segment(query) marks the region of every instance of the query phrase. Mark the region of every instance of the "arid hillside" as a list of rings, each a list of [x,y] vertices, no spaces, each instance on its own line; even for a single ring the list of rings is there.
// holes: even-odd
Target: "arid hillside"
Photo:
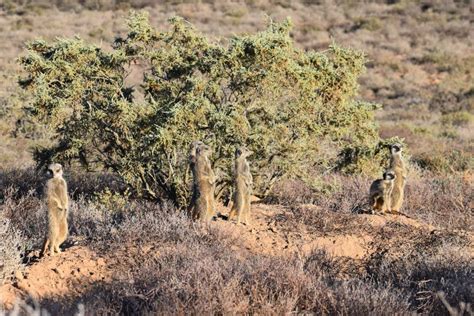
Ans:
[[[321,1],[247,0],[243,1],[97,0],[0,0],[0,315],[39,314],[65,315],[74,314],[269,314],[372,315],[396,314],[473,315],[474,229],[474,5],[471,1]],[[219,201],[219,215],[209,223],[195,222],[171,201],[160,199],[150,200],[133,193],[119,175],[106,169],[86,170],[75,164],[66,164],[64,170],[70,197],[69,235],[60,255],[41,257],[40,252],[47,225],[47,205],[44,199],[45,174],[35,168],[32,148],[51,145],[54,131],[48,125],[33,121],[29,115],[32,93],[21,89],[18,80],[25,77],[17,59],[26,54],[26,42],[36,39],[49,41],[77,36],[108,51],[116,38],[123,37],[127,33],[126,18],[131,10],[147,10],[154,28],[168,30],[170,17],[181,16],[208,37],[226,45],[234,35],[251,34],[265,29],[268,21],[282,21],[289,16],[293,24],[291,37],[299,49],[326,52],[332,43],[362,51],[367,57],[366,71],[360,77],[357,99],[380,104],[374,119],[382,139],[398,136],[406,145],[404,151],[408,172],[404,203],[400,214],[370,214],[367,196],[375,171],[347,173],[325,166],[308,166],[307,179],[316,174],[312,182],[300,177],[283,177],[264,199],[253,198],[251,224],[245,225],[226,220],[230,208]],[[126,78],[127,84],[135,85],[138,101],[143,100],[142,71],[138,65]]]

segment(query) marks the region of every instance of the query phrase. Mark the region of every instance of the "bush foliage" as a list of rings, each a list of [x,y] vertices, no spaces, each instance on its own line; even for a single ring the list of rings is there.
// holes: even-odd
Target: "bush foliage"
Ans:
[[[149,23],[147,13],[132,13],[128,20],[128,35],[116,40],[111,50],[86,43],[79,38],[59,39],[51,43],[41,40],[29,42],[26,55],[19,60],[26,74],[19,84],[33,92],[34,98],[28,110],[34,118],[47,125],[56,133],[56,144],[48,148],[37,148],[34,159],[41,165],[53,160],[69,163],[76,161],[88,169],[112,169],[138,194],[150,198],[168,198],[183,206],[188,198],[191,179],[187,156],[190,143],[198,138],[213,147],[213,165],[219,170],[218,193],[227,195],[231,180],[233,153],[236,146],[245,145],[254,151],[251,161],[257,195],[266,196],[274,182],[285,175],[304,174],[308,168],[316,166],[332,168],[358,160],[357,156],[373,153],[379,142],[373,116],[376,105],[354,100],[358,88],[357,79],[364,69],[364,53],[332,45],[325,52],[304,51],[295,47],[290,36],[291,22],[274,23],[270,21],[267,29],[256,34],[236,36],[226,42],[209,39],[195,30],[189,23],[180,18],[171,18],[169,31],[157,31]],[[137,63],[144,69],[142,86],[145,98],[137,99],[137,91],[126,84],[126,76]],[[348,162],[348,152],[353,159]],[[346,169],[354,172],[354,166]]]

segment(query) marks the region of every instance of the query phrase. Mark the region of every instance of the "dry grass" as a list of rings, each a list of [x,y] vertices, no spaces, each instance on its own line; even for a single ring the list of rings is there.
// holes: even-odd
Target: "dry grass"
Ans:
[[[11,281],[15,272],[23,269],[22,261],[22,257],[24,254],[23,246],[25,245],[26,241],[23,235],[11,225],[11,221],[4,212],[0,212],[0,285],[7,281]]]
[[[136,252],[130,254],[123,263],[123,270],[116,272],[122,277],[112,282],[99,282],[91,291],[65,299],[47,298],[39,302],[41,307],[59,314],[74,313],[79,303],[83,304],[86,313],[116,313],[125,314],[148,313],[173,314],[180,313],[203,314],[251,313],[261,314],[294,312],[324,314],[409,314],[413,312],[428,314],[446,314],[446,308],[439,296],[442,291],[447,302],[456,308],[469,307],[460,303],[471,303],[472,289],[470,278],[474,268],[465,249],[470,241],[466,236],[451,229],[472,224],[465,213],[468,209],[459,206],[453,196],[459,196],[465,204],[473,201],[462,185],[453,187],[454,179],[442,186],[435,180],[417,185],[421,192],[408,191],[407,199],[412,206],[406,212],[421,219],[428,213],[417,204],[415,196],[428,195],[430,190],[439,194],[430,207],[440,210],[458,206],[447,220],[446,215],[435,212],[429,220],[439,220],[438,226],[448,230],[415,229],[395,222],[389,223],[374,233],[373,253],[360,261],[336,259],[322,252],[314,252],[309,255],[286,258],[240,253],[234,250],[239,243],[231,233],[217,226],[198,225],[166,203],[158,204],[133,199],[119,207],[100,203],[87,193],[73,199],[71,206],[71,237],[106,255],[120,252],[125,244],[139,250],[150,244],[158,245],[160,256],[150,256]],[[290,211],[293,215],[281,220],[294,229],[302,224],[324,234],[356,234],[370,229],[362,216],[351,212],[351,204],[356,204],[365,196],[360,189],[368,184],[367,179],[353,179],[351,183],[345,178],[339,191],[309,199],[317,205],[311,208],[294,204]],[[14,236],[22,236],[20,248],[8,242],[9,250],[15,252],[12,258],[23,257],[39,246],[45,226],[45,205],[34,190],[28,190],[28,185],[18,180],[0,188],[5,192],[1,216],[9,219]],[[82,192],[87,192],[88,175],[77,174],[76,184],[86,184],[86,188],[76,187]],[[291,196],[292,201],[305,201],[308,192],[302,191],[303,197]],[[26,182],[28,177],[16,171],[16,178]],[[286,198],[280,194],[276,198],[283,202]]]
[[[439,228],[473,231],[474,227],[474,220],[472,216],[472,211],[474,203],[474,197],[472,193],[472,176],[470,172],[439,175],[430,171],[421,171],[414,168],[408,178],[404,203],[402,212],[407,215]],[[369,186],[373,179],[360,176],[352,176],[336,175],[327,180],[334,184],[330,192],[322,192],[312,189],[299,180],[283,181],[274,188],[267,202],[289,206],[297,212],[298,216],[302,216],[301,222],[321,222],[316,218],[312,220],[311,216],[324,217],[321,213],[314,214],[313,209],[297,206],[301,204],[312,204],[323,212],[338,212],[341,216],[368,211],[367,199]]]

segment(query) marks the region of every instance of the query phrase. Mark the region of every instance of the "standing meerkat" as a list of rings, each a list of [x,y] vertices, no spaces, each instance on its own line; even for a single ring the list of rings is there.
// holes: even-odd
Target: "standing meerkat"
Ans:
[[[207,221],[211,220],[216,213],[215,206],[215,187],[216,177],[212,169],[209,157],[211,153],[211,148],[203,143],[196,146],[196,154],[194,162],[192,166],[193,168],[193,196],[192,207],[193,211],[192,218]]]
[[[403,203],[404,195],[405,184],[406,184],[407,171],[405,163],[402,157],[402,148],[400,144],[394,144],[390,146],[391,157],[390,160],[390,169],[393,170],[396,176],[392,193],[391,198],[391,205],[390,209],[392,213],[399,213]]]
[[[48,166],[48,172],[51,177],[46,183],[46,199],[48,210],[48,231],[44,243],[42,251],[42,255],[45,255],[49,246],[50,255],[61,252],[59,246],[66,240],[68,233],[68,225],[67,220],[68,216],[69,200],[67,190],[67,184],[63,177],[62,165],[55,163]]]
[[[378,179],[373,182],[370,187],[369,194],[369,201],[372,207],[373,213],[380,211],[383,213],[390,212],[391,206],[391,197],[394,186],[394,181],[396,178],[396,173],[392,170],[384,172],[382,179]]]
[[[190,202],[187,208],[188,214],[193,215],[194,211],[194,204],[195,206],[197,195],[196,197],[197,192],[196,183],[195,179],[197,178],[195,165],[196,163],[197,152],[197,148],[202,145],[204,145],[204,143],[200,141],[193,141],[190,146],[189,155],[188,159],[193,178],[192,195]]]
[[[241,147],[236,150],[235,155],[234,180],[234,187],[235,191],[233,197],[233,203],[231,211],[229,215],[229,220],[236,219],[238,224],[242,221],[245,224],[249,224],[250,220],[250,216],[252,185],[253,179],[247,159],[253,152],[243,147]]]

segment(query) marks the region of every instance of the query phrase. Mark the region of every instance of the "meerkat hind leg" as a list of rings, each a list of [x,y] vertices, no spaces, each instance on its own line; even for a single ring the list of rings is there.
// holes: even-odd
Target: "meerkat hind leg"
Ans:
[[[59,237],[58,246],[59,246],[66,241],[68,233],[68,225],[66,220],[64,219],[61,223],[59,229]]]
[[[243,216],[244,218],[244,223],[247,225],[251,224],[250,223],[250,202],[248,201],[246,201],[246,205]]]
[[[374,214],[378,214],[383,215],[385,213],[383,207],[383,201],[381,197],[377,197],[375,200],[375,201],[373,209]]]
[[[46,237],[44,241],[44,243],[42,249],[41,256],[45,256],[47,254],[49,246],[50,246],[50,241],[48,237]]]
[[[60,243],[56,242],[54,249],[57,254],[58,252],[58,254],[62,252],[59,246],[59,244]]]
[[[55,242],[56,241],[52,240],[50,242],[49,248],[49,252],[50,256],[53,256],[55,254],[55,250],[56,246],[55,247]]]

